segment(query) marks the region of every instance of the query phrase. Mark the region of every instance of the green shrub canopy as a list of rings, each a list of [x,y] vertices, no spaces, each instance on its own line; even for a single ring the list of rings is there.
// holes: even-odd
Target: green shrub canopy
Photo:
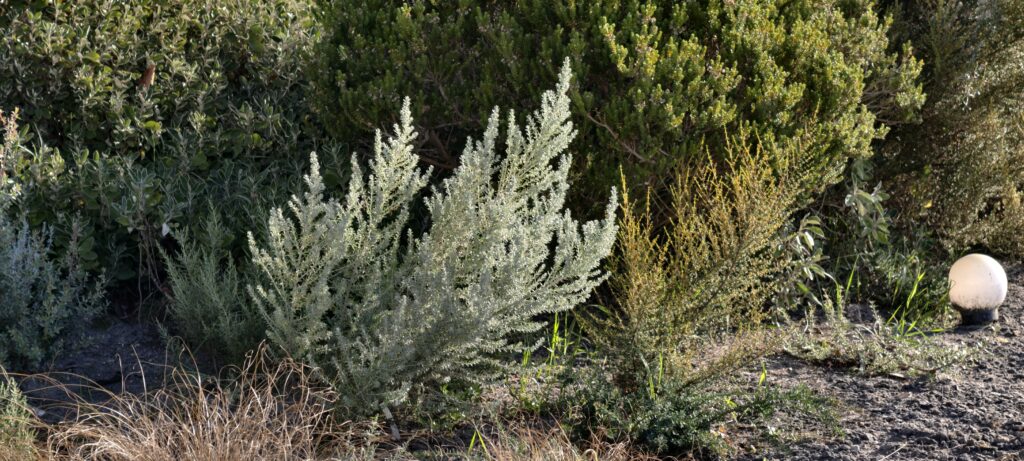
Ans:
[[[20,107],[24,126],[36,137],[31,143],[54,149],[39,149],[18,172],[26,186],[22,207],[33,227],[46,223],[56,227],[54,246],[61,250],[69,244],[70,220],[79,217],[82,264],[91,270],[105,269],[116,280],[129,280],[154,267],[157,242],[194,223],[211,202],[236,210],[262,209],[263,200],[286,199],[290,179],[297,181],[310,151],[319,150],[324,163],[331,163],[329,144],[307,107],[304,65],[314,29],[310,0],[79,0],[44,2],[16,2],[0,9],[0,25],[6,37],[0,43],[0,99],[7,108]],[[226,214],[225,225],[240,232],[251,224],[246,213]]]
[[[493,105],[522,109],[537,86],[554,78],[559,62],[568,56],[579,75],[572,92],[573,108],[580,121],[578,172],[588,178],[581,189],[586,209],[617,180],[619,164],[632,184],[660,186],[669,179],[668,168],[707,149],[717,153],[733,131],[768,144],[810,143],[823,154],[804,167],[824,172],[808,179],[807,189],[819,189],[833,180],[824,171],[843,165],[846,158],[871,156],[871,142],[886,133],[884,125],[911,120],[924,99],[916,80],[921,65],[906,53],[892,53],[886,34],[890,21],[879,18],[873,0],[817,0],[565,1],[429,1],[367,0],[359,2],[321,2],[325,30],[318,48],[314,77],[320,114],[335,134],[351,139],[388,124],[403,95],[412,95],[428,163],[452,168],[466,133],[478,130]]]
[[[923,78],[930,98],[922,111],[923,124],[899,128],[882,149],[883,155],[876,157],[878,176],[893,193],[890,205],[897,210],[903,226],[924,228],[954,254],[979,246],[989,252],[1016,257],[1024,255],[1024,134],[1024,69],[1020,64],[1024,59],[1024,3],[1017,0],[986,0],[973,2],[902,2],[902,19],[899,30],[920,45],[917,52],[926,61]]]

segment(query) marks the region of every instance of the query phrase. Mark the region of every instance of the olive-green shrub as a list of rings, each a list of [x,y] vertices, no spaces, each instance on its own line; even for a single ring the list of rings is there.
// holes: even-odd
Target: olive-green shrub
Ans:
[[[364,0],[353,2],[322,0],[321,22],[325,28],[312,69],[319,114],[334,133],[351,138],[391,123],[402,94],[412,96],[425,161],[444,169],[454,167],[465,133],[479,130],[492,105],[526,108],[532,90],[558,73],[554,63],[568,57],[579,75],[571,91],[574,112],[581,122],[577,169],[585,178],[576,197],[579,208],[590,209],[611,184],[617,184],[620,164],[633,187],[655,186],[661,193],[672,181],[668,172],[682,159],[704,156],[705,147],[717,157],[730,137],[742,130],[754,141],[761,140],[784,146],[799,142],[821,154],[812,161],[819,166],[843,164],[848,158],[871,156],[871,142],[886,133],[886,126],[911,120],[924,99],[916,79],[920,66],[905,47],[895,53],[886,35],[890,21],[879,17],[873,0],[829,0],[565,1],[434,1]],[[808,177],[804,190],[817,190],[828,184],[828,178]]]
[[[900,31],[914,40],[925,63],[924,79],[929,96],[920,125],[901,127],[887,144],[875,170],[890,192],[901,224],[908,227],[919,226],[934,232],[948,250],[958,253],[973,247],[1017,257],[1024,254],[1024,206],[1021,202],[1024,191],[1024,84],[1024,70],[1020,65],[1024,57],[1024,3],[1013,0],[986,0],[974,2],[934,0],[927,2],[905,2]]]
[[[590,337],[613,362],[617,382],[641,386],[651,375],[686,381],[706,371],[717,373],[728,367],[724,363],[699,371],[692,366],[701,361],[703,347],[746,329],[755,328],[769,315],[768,305],[776,298],[791,260],[782,249],[786,244],[788,227],[800,193],[799,184],[805,173],[798,158],[814,154],[805,150],[768,151],[734,143],[721,155],[727,160],[721,165],[706,163],[701,166],[684,165],[679,167],[671,191],[666,224],[658,226],[649,202],[633,200],[629,195],[624,196],[617,251],[611,261],[613,298],[608,313],[592,321]],[[778,176],[773,169],[780,168],[789,173]],[[768,159],[780,160],[773,168]]]
[[[251,274],[241,271],[238,267],[248,268],[243,264],[237,264],[227,248],[233,236],[223,225],[219,213],[213,211],[205,223],[184,238],[179,252],[172,256],[164,252],[163,256],[172,293],[167,311],[172,328],[192,348],[202,351],[216,360],[232,364],[241,364],[249,352],[265,339],[265,323],[257,310],[246,307],[250,300],[246,293],[246,287],[251,281]]]
[[[308,151],[319,148],[326,163],[332,153],[306,105],[306,80],[302,71],[315,25],[306,0],[129,0],[62,0],[50,2],[16,1],[0,9],[5,39],[0,42],[0,102],[21,108],[24,122],[38,151],[21,170],[26,186],[23,208],[33,226],[55,225],[55,247],[67,247],[72,217],[80,221],[82,263],[91,270],[105,268],[114,279],[123,280],[155,273],[158,244],[189,224],[210,201],[233,210],[262,209],[260,202],[290,189],[290,181],[298,181]],[[225,226],[241,229],[251,225],[246,213],[225,213]]]
[[[818,399],[804,389],[791,390],[760,385],[753,391],[730,381],[743,366],[781,349],[785,329],[769,330],[762,323],[773,316],[772,304],[796,297],[784,291],[801,280],[792,273],[817,270],[813,256],[795,255],[790,246],[796,235],[821,233],[810,220],[794,230],[792,223],[807,176],[836,177],[840,171],[816,171],[808,167],[820,153],[810,149],[744,142],[744,133],[738,133],[713,160],[712,155],[676,166],[663,222],[653,209],[650,196],[639,199],[624,195],[617,248],[611,260],[610,298],[603,309],[585,318],[589,340],[601,362],[569,381],[578,387],[579,408],[569,413],[581,423],[614,440],[630,439],[658,453],[673,456],[694,452],[724,455],[728,447],[712,434],[714,429],[735,421],[753,421],[785,410],[820,416]]]

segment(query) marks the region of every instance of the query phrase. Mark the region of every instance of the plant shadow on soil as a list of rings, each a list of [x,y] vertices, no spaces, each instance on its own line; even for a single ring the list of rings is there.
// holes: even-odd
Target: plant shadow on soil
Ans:
[[[86,331],[84,339],[78,347],[62,354],[44,372],[32,374],[12,374],[29,403],[43,422],[52,424],[74,418],[79,403],[101,404],[114,395],[125,393],[139,395],[160,387],[171,377],[172,370],[176,367],[195,370],[208,374],[216,372],[216,367],[200,353],[187,352],[176,339],[169,342],[153,322],[120,319],[112,316],[102,320]]]

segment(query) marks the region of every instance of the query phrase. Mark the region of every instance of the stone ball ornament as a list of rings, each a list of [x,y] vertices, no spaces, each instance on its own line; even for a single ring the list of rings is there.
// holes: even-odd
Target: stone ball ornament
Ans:
[[[1008,283],[1006,274],[999,262],[989,256],[981,254],[969,254],[956,261],[949,270],[950,289],[949,296],[951,303],[961,314],[963,324],[968,325],[984,324],[998,319],[998,307],[1004,302],[1007,295]]]

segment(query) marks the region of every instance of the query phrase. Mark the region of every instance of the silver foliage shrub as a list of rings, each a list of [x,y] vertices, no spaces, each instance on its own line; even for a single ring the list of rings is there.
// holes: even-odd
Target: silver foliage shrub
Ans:
[[[0,111],[0,125],[3,129],[0,151],[0,366],[21,370],[35,369],[54,357],[64,348],[73,344],[80,336],[84,328],[102,308],[101,283],[90,280],[79,265],[76,250],[70,250],[60,259],[51,257],[51,232],[34,233],[25,220],[13,218],[10,213],[11,205],[18,199],[20,185],[7,174],[18,164],[23,149],[18,143],[16,126],[17,110],[6,116]],[[72,235],[73,248],[78,248],[76,235]]]
[[[378,133],[366,176],[353,158],[353,178],[343,199],[326,198],[317,157],[313,155],[304,195],[293,196],[286,209],[272,209],[264,239],[248,234],[257,280],[249,289],[254,305],[267,317],[269,341],[320,368],[338,390],[345,408],[356,413],[374,413],[406,399],[414,386],[459,382],[483,382],[502,370],[501,355],[531,347],[515,340],[542,327],[537,315],[569,310],[583,301],[605,277],[599,264],[610,252],[616,235],[614,189],[603,220],[580,224],[564,210],[571,159],[565,152],[576,133],[569,118],[569,67],[565,64],[556,91],[543,94],[541,108],[520,127],[509,111],[503,156],[498,156],[500,116],[495,108],[482,139],[468,141],[459,168],[437,188],[431,188],[425,202],[429,228],[417,236],[409,226],[410,207],[426,188],[429,171],[420,170],[412,145],[416,137],[407,99],[393,135],[385,139]]]
[[[34,370],[80,339],[83,329],[100,310],[102,303],[99,287],[93,287],[87,276],[79,267],[72,252],[59,259],[50,258],[49,233],[39,234],[31,231],[27,222],[13,219],[0,210],[0,335],[0,364],[19,370]]]

